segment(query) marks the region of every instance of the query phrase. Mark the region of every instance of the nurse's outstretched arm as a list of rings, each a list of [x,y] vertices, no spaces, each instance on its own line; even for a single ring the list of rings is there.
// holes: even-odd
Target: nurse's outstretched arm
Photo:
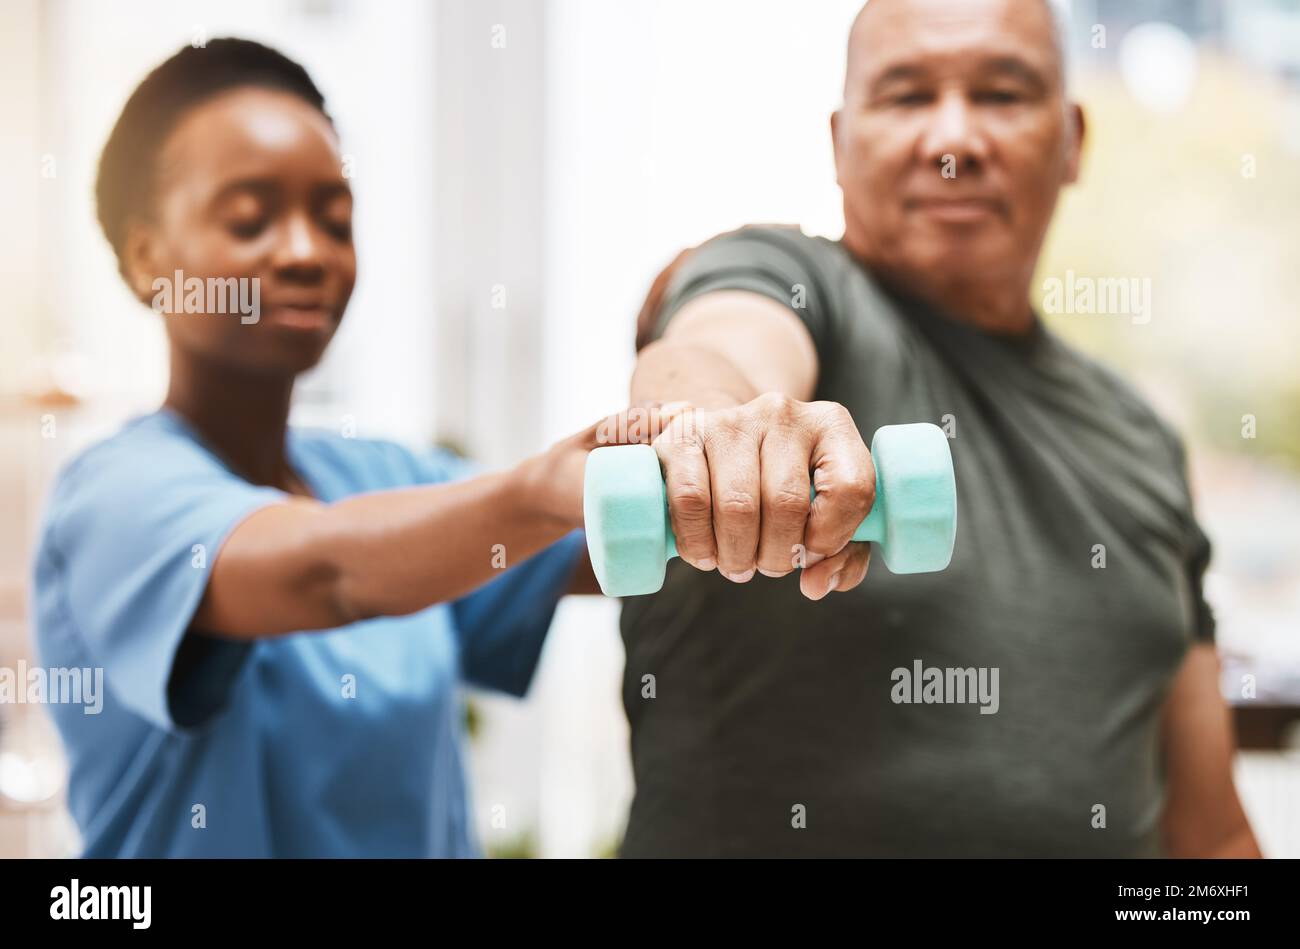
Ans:
[[[454,483],[374,492],[329,504],[295,497],[255,511],[235,528],[217,553],[206,590],[192,623],[194,629],[239,640],[269,637],[304,630],[325,630],[373,617],[403,615],[463,596],[500,573],[494,567],[494,553],[503,550],[510,563],[518,563],[582,525],[582,479],[587,452],[621,434],[625,440],[640,440],[638,420],[623,414],[599,422],[509,470]],[[647,440],[658,431],[656,418],[644,420]],[[579,564],[578,578],[591,570]],[[574,592],[584,589],[576,579]]]

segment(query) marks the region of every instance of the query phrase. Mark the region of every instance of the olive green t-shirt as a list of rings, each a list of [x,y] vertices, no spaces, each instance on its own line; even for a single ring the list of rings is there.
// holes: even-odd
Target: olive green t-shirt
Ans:
[[[888,294],[840,243],[768,226],[723,235],[693,253],[672,280],[656,333],[688,299],[723,288],[754,291],[791,307],[812,333],[820,365],[816,398],[846,405],[866,442],[882,424],[929,421],[949,432],[956,476],[958,523],[952,565],[941,573],[895,576],[877,555],[862,586],[812,603],[800,595],[796,575],[738,585],[675,560],[660,593],[625,600],[621,623],[627,656],[624,690],[636,784],[623,855],[1159,856],[1164,787],[1159,719],[1173,677],[1192,642],[1212,639],[1215,626],[1200,589],[1210,546],[1194,519],[1180,442],[1129,387],[1039,325],[1028,336],[991,336]]]

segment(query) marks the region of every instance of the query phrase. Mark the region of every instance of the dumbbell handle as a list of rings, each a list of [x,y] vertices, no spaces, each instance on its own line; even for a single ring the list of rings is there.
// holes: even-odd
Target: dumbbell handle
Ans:
[[[852,540],[877,542],[886,564],[893,573],[926,573],[946,569],[952,556],[956,525],[956,495],[950,448],[943,432],[930,423],[912,423],[880,427],[872,438],[871,454],[876,476],[876,492],[873,507],[852,536]],[[663,473],[655,449],[648,445],[597,448],[589,454],[584,481],[584,513],[591,564],[603,590],[610,595],[629,596],[656,592],[663,584],[666,560],[678,555],[676,540],[672,532]]]
[[[883,539],[885,529],[884,516],[883,487],[877,479],[875,500],[868,514],[855,531],[850,540],[856,542],[878,542]],[[667,504],[665,502],[665,522],[667,541],[667,555],[669,559],[679,556]],[[810,489],[810,496],[815,499],[816,493],[815,489]]]

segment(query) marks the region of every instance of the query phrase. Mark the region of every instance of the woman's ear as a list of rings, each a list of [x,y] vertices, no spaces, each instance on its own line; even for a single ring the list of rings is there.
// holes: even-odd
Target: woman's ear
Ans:
[[[1086,134],[1086,119],[1082,107],[1076,103],[1070,103],[1067,107],[1067,117],[1068,129],[1065,184],[1073,184],[1077,182],[1079,177],[1083,146]]]
[[[156,244],[152,227],[144,220],[134,219],[128,224],[121,252],[121,270],[133,294],[141,301],[149,305],[155,296],[155,280],[159,273],[156,260]]]

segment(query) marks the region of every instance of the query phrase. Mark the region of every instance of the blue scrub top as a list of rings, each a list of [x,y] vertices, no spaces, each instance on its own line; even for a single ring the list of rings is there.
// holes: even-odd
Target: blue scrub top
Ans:
[[[458,678],[521,696],[528,688],[554,610],[583,551],[578,531],[459,600],[404,617],[367,620],[326,632],[301,633],[247,643],[192,635],[174,663],[222,542],[243,517],[286,496],[279,490],[251,485],[230,471],[177,415],[165,410],[132,421],[120,433],[79,455],[59,475],[46,511],[35,563],[37,642],[43,667],[104,669],[102,711],[71,704],[50,704],[70,761],[69,806],[83,836],[85,856],[376,857],[477,856],[462,753],[463,720],[457,695]],[[291,428],[288,459],[317,497],[326,502],[369,491],[457,480],[474,472],[468,462],[443,451],[420,456],[392,443]],[[491,540],[479,551],[467,548],[464,555],[491,558]]]

